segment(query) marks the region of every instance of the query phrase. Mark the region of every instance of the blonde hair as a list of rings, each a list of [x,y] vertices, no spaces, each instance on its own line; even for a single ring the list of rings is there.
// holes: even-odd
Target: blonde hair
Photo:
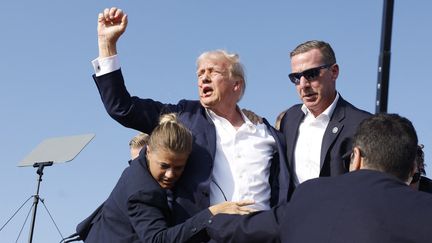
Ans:
[[[130,140],[129,144],[130,148],[136,148],[134,149],[145,147],[143,146],[147,145],[149,139],[149,135],[145,133],[139,133]]]
[[[208,51],[203,53],[198,57],[196,62],[198,67],[201,61],[205,59],[211,59],[213,58],[218,59],[223,58],[228,61],[229,67],[228,67],[230,78],[234,77],[239,78],[242,80],[242,90],[239,101],[241,99],[245,92],[246,86],[246,78],[244,68],[241,62],[240,63],[240,58],[238,54],[234,53],[230,53],[225,50],[214,50],[212,51]]]
[[[193,142],[192,134],[184,125],[179,122],[175,113],[168,113],[170,114],[165,114],[160,117],[159,125],[154,129],[149,138],[148,145],[153,152],[160,149],[168,150],[175,153],[190,154],[192,147],[192,140]]]

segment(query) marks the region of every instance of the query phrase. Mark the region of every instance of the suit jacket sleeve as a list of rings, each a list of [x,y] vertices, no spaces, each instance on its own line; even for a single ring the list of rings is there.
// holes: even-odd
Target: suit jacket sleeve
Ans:
[[[163,243],[168,242],[179,242],[200,241],[204,241],[207,237],[204,231],[205,227],[212,215],[208,209],[204,210],[190,218],[183,223],[170,227],[170,210],[167,203],[166,194],[159,191],[147,192],[139,192],[130,197],[128,201],[128,213],[132,225],[139,238],[144,242],[159,242]]]
[[[270,171],[270,176],[269,181],[271,188],[271,197],[270,206],[272,207],[285,202],[288,201],[294,189],[294,185],[292,182],[292,175],[289,168],[286,156],[286,145],[285,140],[282,133],[278,131],[271,126],[266,119],[263,119],[264,124],[266,125],[276,142],[277,151],[274,155],[272,159]]]
[[[244,216],[238,215],[221,214],[214,216],[211,223],[207,227],[207,232],[211,239],[215,240],[217,242],[231,242],[268,243],[280,242],[280,238],[279,221],[284,215],[286,203],[285,203],[280,206],[275,207],[268,211],[263,211]]]
[[[159,117],[162,113],[174,112],[178,112],[178,106],[165,104],[151,99],[141,99],[137,97],[132,97],[127,90],[124,81],[121,70],[116,70],[116,71],[97,77],[93,75],[96,85],[105,108],[109,115],[115,120],[124,126],[141,131],[149,134],[158,123]]]

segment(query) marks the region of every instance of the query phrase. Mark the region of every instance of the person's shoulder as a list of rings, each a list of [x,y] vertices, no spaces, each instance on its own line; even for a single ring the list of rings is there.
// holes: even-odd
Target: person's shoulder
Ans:
[[[306,181],[305,181],[297,186],[295,190],[295,192],[303,192],[301,191],[308,192],[312,192],[317,190],[320,191],[324,188],[328,187],[333,188],[332,184],[337,183],[339,183],[339,178],[337,177],[319,177],[317,178],[310,179]]]
[[[353,118],[359,119],[357,118],[364,119],[365,119],[373,115],[369,112],[365,110],[359,108],[355,106],[341,97],[340,97],[338,102],[337,107],[343,107],[348,114]]]
[[[301,108],[303,104],[296,104],[292,106],[286,110],[285,114],[288,115],[292,113],[301,111]]]
[[[366,179],[364,178],[369,178],[373,177],[375,172],[374,171],[364,170],[360,170],[358,171],[350,172],[339,175],[328,177],[320,177],[308,180],[299,185],[298,188],[303,187],[327,187],[332,188],[336,186],[334,185],[340,185],[340,186],[349,184],[350,183],[355,183],[355,181],[363,181]]]
[[[301,108],[303,104],[296,104],[285,110],[283,117],[281,119],[281,126],[280,124],[281,128],[285,122],[286,123],[287,121],[291,122],[293,118],[295,120],[298,118],[303,116],[304,114],[304,113]]]
[[[427,192],[428,193],[432,193],[432,180],[428,178],[427,177],[421,176],[419,183],[419,191]]]
[[[151,175],[148,169],[147,162],[145,156],[140,156],[135,159],[131,161],[130,166],[125,169],[120,179],[131,188],[131,191],[141,190],[142,188],[149,189],[156,188],[160,188],[160,187]],[[134,192],[129,192],[132,193]]]
[[[181,99],[179,102],[179,104],[190,105],[200,105],[200,102],[197,100]]]
[[[404,193],[404,198],[410,202],[411,204],[415,205],[416,211],[420,213],[419,214],[423,216],[432,217],[432,195],[430,191],[428,192],[419,190],[419,191],[413,189],[409,187],[406,187]]]
[[[182,110],[186,111],[202,109],[203,108],[201,104],[198,100],[193,100],[183,99],[178,102],[178,105],[182,107]]]
[[[275,129],[268,121],[265,117],[262,117],[262,124],[259,124],[258,122],[257,126],[263,125],[264,126],[270,130],[276,132],[277,132],[279,131]]]
[[[362,113],[369,116],[372,115],[371,113],[365,110],[359,108],[354,105],[348,101],[346,100],[341,96],[340,97],[337,105],[343,106],[347,108],[351,109],[356,112],[361,113]]]
[[[303,204],[318,200],[324,195],[331,197],[335,195],[339,195],[341,192],[337,185],[345,185],[334,177],[320,177],[305,181],[298,185],[295,189],[291,197],[290,202]]]

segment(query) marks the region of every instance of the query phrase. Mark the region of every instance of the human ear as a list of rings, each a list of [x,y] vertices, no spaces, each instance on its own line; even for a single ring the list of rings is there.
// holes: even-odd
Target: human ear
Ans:
[[[336,81],[337,78],[339,74],[339,68],[338,64],[334,64],[331,69],[332,77],[332,79]]]
[[[238,78],[237,77],[234,81],[234,90],[236,91],[240,91],[242,89],[243,83],[244,81],[242,79]]]
[[[355,171],[361,169],[362,167],[362,162],[360,150],[358,147],[354,147],[353,150],[351,157],[350,166],[349,170],[351,171]]]

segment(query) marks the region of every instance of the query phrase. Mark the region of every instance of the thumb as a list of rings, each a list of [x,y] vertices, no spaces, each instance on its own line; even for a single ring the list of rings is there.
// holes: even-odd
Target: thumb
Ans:
[[[128,23],[128,18],[126,17],[129,17],[125,14],[126,15],[123,15],[121,23],[121,26],[124,28],[126,28]]]

